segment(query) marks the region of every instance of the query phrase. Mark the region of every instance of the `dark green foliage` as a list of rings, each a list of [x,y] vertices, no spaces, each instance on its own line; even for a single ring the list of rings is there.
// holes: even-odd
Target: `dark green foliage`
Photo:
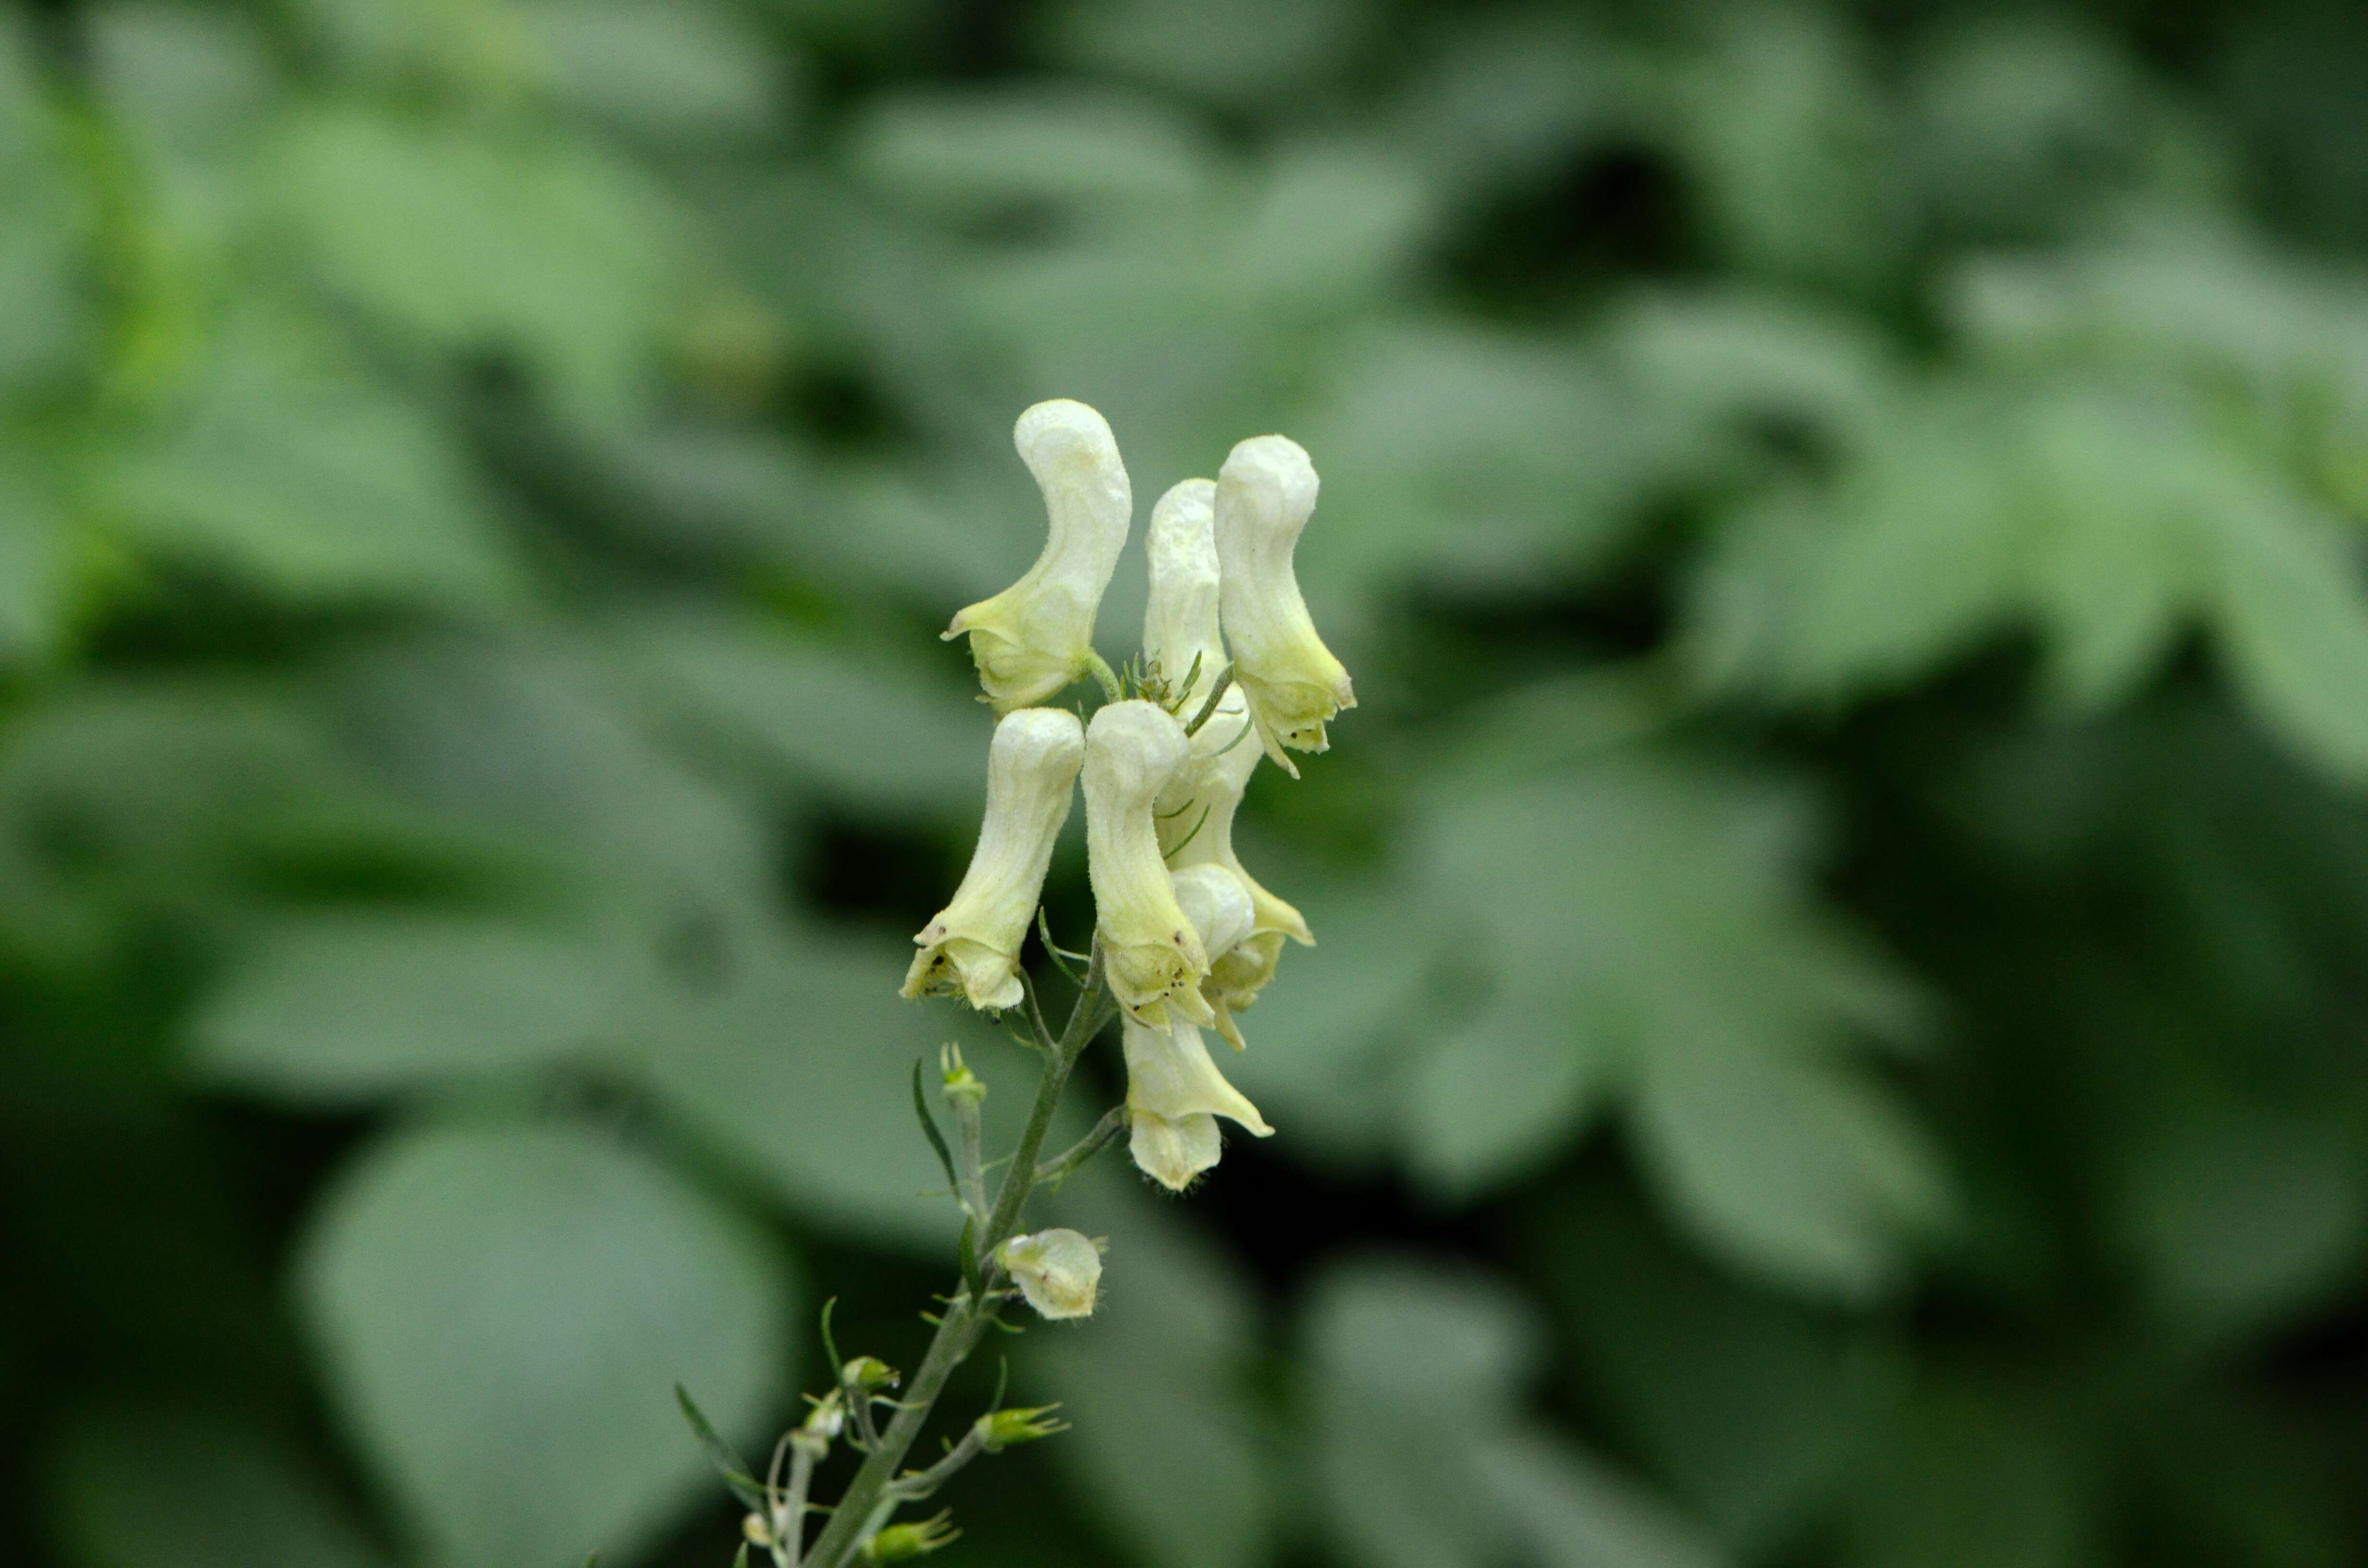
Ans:
[[[960,1037],[1007,1144],[1033,1065],[980,1019],[895,997],[914,932],[955,884],[979,811],[989,718],[944,621],[1034,559],[1042,517],[1006,434],[1029,402],[1074,395],[1109,415],[1142,505],[1259,430],[1302,440],[1324,478],[1299,576],[1361,700],[1294,789],[1253,782],[1238,845],[1323,944],[1287,952],[1226,1070],[1276,1124],[1183,1203],[1154,1202],[1115,1153],[1080,1167],[1032,1219],[1110,1238],[1103,1311],[1012,1340],[1011,1396],[1075,1427],[954,1482],[964,1563],[1844,1568],[2340,1567],[2368,1543],[2368,23],[2320,0],[2205,6],[1173,0],[49,0],[0,6],[0,1560],[72,1568],[552,1568],[720,1561],[753,1483],[738,1457],[795,1420],[808,1284],[840,1298],[825,1336],[917,1366],[920,1306],[977,1262],[902,1110],[904,1064]],[[1088,1060],[1049,1148],[1083,1138],[1117,1094],[1116,1057]],[[1125,665],[1143,604],[1133,560],[1104,606],[1101,651]],[[1085,929],[1082,856],[1057,856],[1044,929]],[[949,1396],[946,1437],[1001,1392],[974,1369]]]

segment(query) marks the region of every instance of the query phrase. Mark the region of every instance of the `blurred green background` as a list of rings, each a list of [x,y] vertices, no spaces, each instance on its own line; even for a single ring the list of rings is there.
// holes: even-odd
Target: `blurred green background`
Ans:
[[[1165,1568],[1974,1568],[2368,1562],[2368,17],[2343,3],[1424,6],[1369,0],[276,0],[11,5],[0,8],[0,1560],[67,1568],[557,1568],[726,1562],[737,1520],[670,1406],[677,1378],[751,1448],[793,1416],[825,1295],[845,1344],[912,1366],[951,1239],[905,1095],[912,1061],[959,1036],[1013,1112],[1027,1063],[972,1019],[895,999],[911,937],[958,880],[977,820],[988,719],[943,621],[1033,559],[1043,515],[1008,437],[1027,403],[1076,396],[1110,417],[1140,503],[1269,429],[1302,440],[1325,478],[1300,576],[1362,700],[1297,786],[1260,770],[1243,853],[1317,930],[1251,1014],[1235,1077],[1280,1130],[1169,1202],[1109,1156],[1046,1214],[1112,1238],[1103,1312],[1008,1343],[1016,1397],[1065,1401],[1073,1434],[973,1468],[951,1488],[964,1563]],[[1102,615],[1104,652],[1132,653],[1143,591],[1133,551]],[[1073,943],[1090,916],[1076,846],[1055,861],[1053,917]],[[1080,1128],[1120,1090],[1111,1051],[1073,1096]],[[992,1387],[990,1354],[948,1407],[953,1431]]]

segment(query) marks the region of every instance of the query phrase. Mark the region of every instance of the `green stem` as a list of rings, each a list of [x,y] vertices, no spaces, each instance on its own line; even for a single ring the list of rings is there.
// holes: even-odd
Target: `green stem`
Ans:
[[[848,1487],[804,1561],[806,1568],[843,1568],[896,1501],[889,1487],[951,1377],[974,1349],[990,1319],[984,1304],[959,1289],[947,1304],[937,1332],[895,1414]],[[994,1211],[977,1244],[987,1293],[994,1293],[999,1272],[993,1260],[1004,1243],[1017,1233],[1027,1199],[1035,1187],[1038,1160],[1064,1084],[1079,1054],[1111,1013],[1098,946],[1083,990],[1060,1040],[1043,1040],[1045,1063],[1030,1117],[1000,1186]]]

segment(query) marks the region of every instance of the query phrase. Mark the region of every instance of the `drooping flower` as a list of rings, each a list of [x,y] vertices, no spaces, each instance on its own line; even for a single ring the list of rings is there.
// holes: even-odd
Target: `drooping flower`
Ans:
[[[1110,993],[1129,1017],[1156,1027],[1167,1023],[1171,1014],[1199,1024],[1214,1020],[1198,988],[1210,969],[1203,945],[1179,904],[1159,843],[1153,803],[1187,759],[1189,745],[1179,722],[1153,701],[1134,699],[1104,705],[1087,727],[1083,770],[1089,872]]]
[[[1272,1132],[1253,1104],[1228,1083],[1212,1062],[1199,1028],[1180,1019],[1164,1028],[1149,1028],[1130,1018],[1122,1021],[1122,1043],[1129,1076],[1127,1098],[1131,1156],[1139,1168],[1171,1190],[1181,1190],[1220,1159],[1221,1140],[1215,1118],[1224,1116],[1260,1138]]]
[[[1163,853],[1173,862],[1178,888],[1198,866],[1224,868],[1248,894],[1253,921],[1246,937],[1208,951],[1212,971],[1201,988],[1220,1034],[1238,1051],[1245,1044],[1231,1014],[1249,1006],[1274,973],[1285,936],[1312,946],[1314,938],[1299,911],[1264,887],[1242,867],[1233,843],[1233,823],[1250,777],[1264,754],[1246,732],[1253,725],[1247,696],[1237,683],[1223,696],[1191,742],[1189,761],[1156,802],[1155,816]],[[1177,485],[1161,499],[1145,539],[1151,577],[1144,631],[1144,655],[1166,670],[1186,671],[1197,657],[1204,673],[1179,710],[1197,714],[1211,681],[1226,662],[1217,611],[1224,583],[1214,537],[1214,483],[1195,479]]]
[[[1096,410],[1071,400],[1053,400],[1029,407],[1015,425],[1014,443],[1042,493],[1051,524],[1047,542],[1035,563],[1011,588],[957,612],[943,637],[968,635],[986,696],[1001,713],[1042,701],[1089,671],[1096,657],[1090,642],[1098,607],[1123,548],[1133,506],[1129,481],[1109,426]]]
[[[1011,1275],[1030,1305],[1044,1318],[1055,1320],[1087,1316],[1094,1311],[1102,1265],[1099,1250],[1090,1239],[1073,1229],[1052,1229],[1013,1237],[997,1251],[997,1260]]]
[[[1356,701],[1348,672],[1317,636],[1295,579],[1292,559],[1295,544],[1315,506],[1319,481],[1304,450],[1285,437],[1265,436],[1237,443],[1220,471],[1213,499],[1214,537],[1221,567],[1221,621],[1260,743],[1280,766],[1295,777],[1298,771],[1282,748],[1319,753],[1328,748],[1325,723]]]
[[[1085,731],[1075,714],[1060,710],[1021,708],[998,722],[990,747],[985,814],[973,858],[954,898],[914,939],[920,947],[901,989],[907,998],[928,994],[962,994],[974,1008],[996,1011],[1018,1006],[1024,996],[1019,971],[1021,944],[1041,901],[1042,888],[1057,836],[1069,813],[1086,746]]]
[[[1213,532],[1214,481],[1190,478],[1170,488],[1156,505],[1144,538],[1149,585],[1142,646],[1145,662],[1156,665],[1169,687],[1171,706],[1183,717],[1194,716],[1226,661],[1220,628],[1220,574]]]

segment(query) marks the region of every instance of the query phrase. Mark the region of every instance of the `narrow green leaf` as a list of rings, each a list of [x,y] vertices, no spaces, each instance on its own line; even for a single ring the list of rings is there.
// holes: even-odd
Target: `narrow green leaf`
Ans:
[[[928,1108],[922,1085],[923,1062],[916,1059],[911,1081],[914,1108],[922,1128],[944,1171],[949,1187],[960,1194],[961,1186],[950,1151]]]
[[[707,1457],[734,1495],[747,1508],[761,1511],[765,1503],[746,1463],[713,1426],[685,1387],[677,1382],[674,1388],[681,1412],[698,1438]]]

